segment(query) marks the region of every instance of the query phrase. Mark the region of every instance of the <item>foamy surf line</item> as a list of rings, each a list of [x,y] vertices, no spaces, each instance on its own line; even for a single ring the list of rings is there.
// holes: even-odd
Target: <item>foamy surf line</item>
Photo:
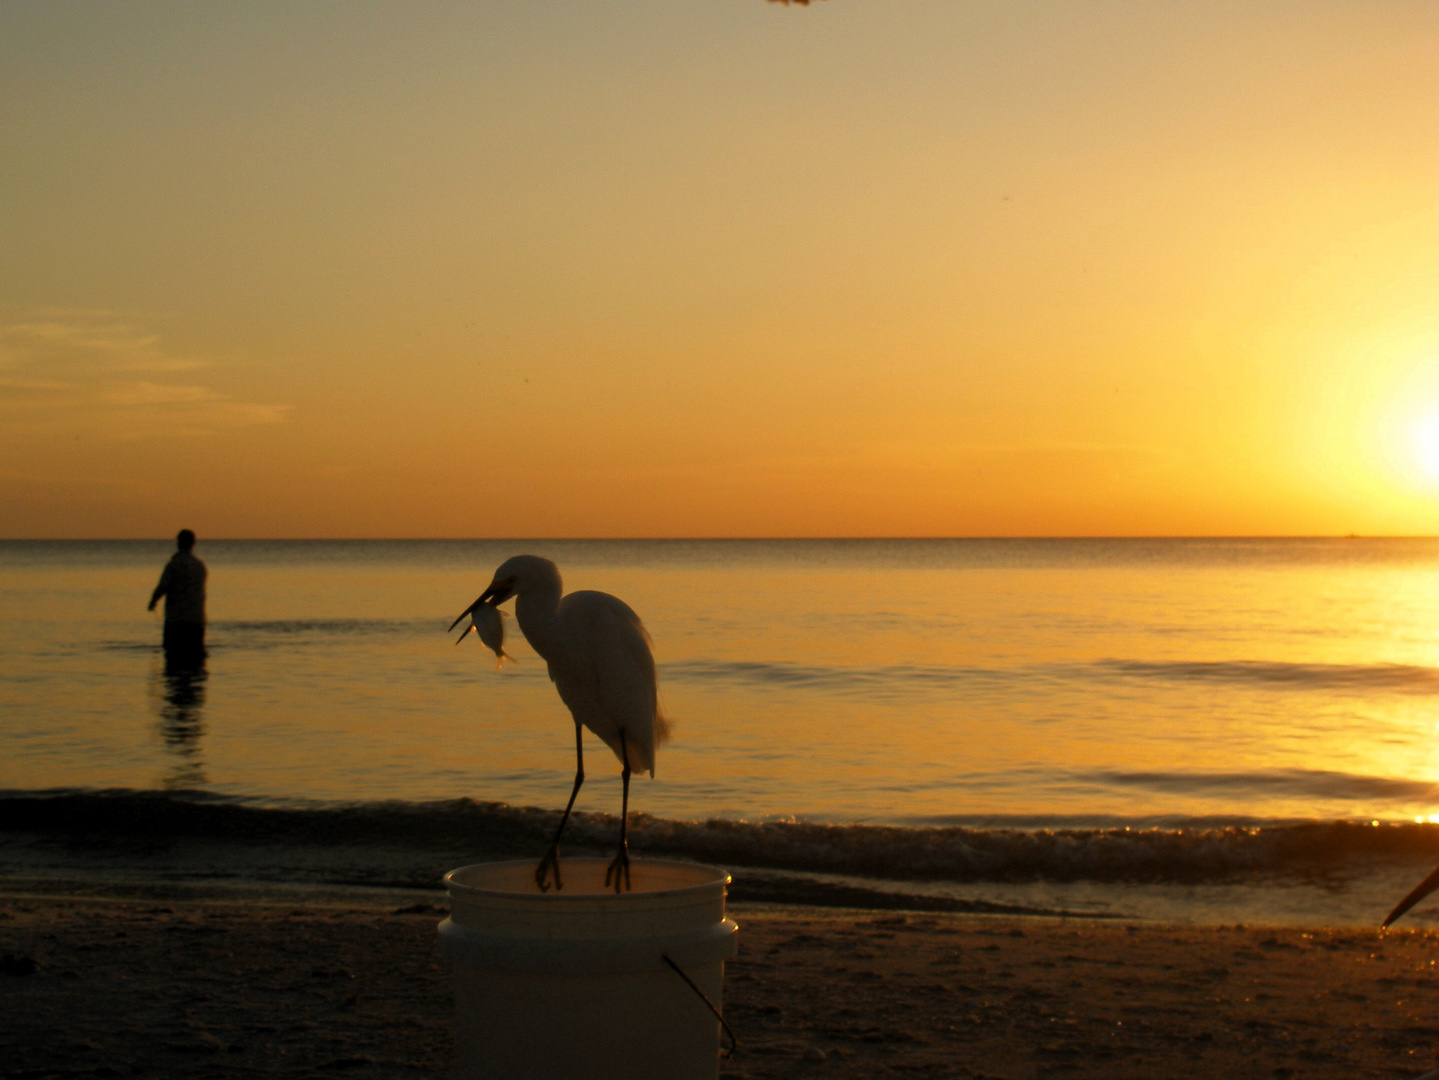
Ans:
[[[1304,822],[1291,824],[1084,828],[844,825],[781,821],[674,821],[635,815],[630,830],[636,856],[681,857],[724,866],[735,876],[731,895],[736,903],[968,913],[976,915],[1142,919],[1177,923],[1317,926],[1376,925],[1393,903],[1439,860],[1439,826],[1413,823]],[[318,904],[370,902],[365,897],[412,895],[416,902],[442,903],[438,879],[450,868],[490,859],[534,857],[544,849],[558,820],[557,811],[478,802],[278,803],[193,792],[65,791],[0,792],[0,892],[70,896],[202,897],[240,902],[285,896]],[[618,821],[606,814],[577,814],[566,833],[565,854],[604,854],[614,845]],[[1439,915],[1419,909],[1407,917],[1416,925],[1436,925]]]
[[[901,881],[972,882],[1064,881],[1210,883],[1269,878],[1321,879],[1373,861],[1409,863],[1439,860],[1439,825],[1413,822],[1304,822],[1287,824],[1077,828],[874,825],[716,819],[700,821],[669,820],[633,814],[629,834],[636,851],[736,866]],[[460,799],[430,802],[280,803],[195,793],[120,790],[98,791],[0,792],[0,831],[12,835],[128,838],[152,843],[213,841],[244,845],[301,844],[359,852],[395,848],[440,853],[474,851],[500,857],[542,850],[558,820],[558,811]],[[618,822],[607,814],[575,813],[565,836],[568,847],[602,849],[612,845]]]

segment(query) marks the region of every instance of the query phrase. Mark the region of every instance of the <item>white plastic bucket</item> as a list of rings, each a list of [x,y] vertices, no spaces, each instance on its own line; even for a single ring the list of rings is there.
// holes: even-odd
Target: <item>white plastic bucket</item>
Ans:
[[[476,864],[445,875],[452,913],[439,926],[440,941],[454,973],[457,1009],[456,1076],[468,1080],[647,1078],[714,1080],[718,1073],[719,1023],[707,1005],[663,959],[667,955],[717,1007],[721,1007],[724,960],[735,957],[737,925],[724,914],[728,873],[710,866],[666,860],[632,860],[632,890],[618,894],[604,887],[605,858],[565,858],[560,863],[565,888],[541,893],[534,882],[535,860]]]

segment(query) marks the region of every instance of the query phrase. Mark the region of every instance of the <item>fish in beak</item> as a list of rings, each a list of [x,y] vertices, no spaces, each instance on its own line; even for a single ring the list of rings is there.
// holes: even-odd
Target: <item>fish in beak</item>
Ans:
[[[508,600],[513,593],[514,583],[512,579],[503,582],[493,581],[487,589],[478,597],[476,601],[460,614],[448,629],[452,631],[457,626],[468,616],[472,616],[475,611],[483,605],[498,605]]]
[[[485,601],[485,596],[483,595],[460,614],[447,630],[447,633],[451,631],[463,621],[467,616],[471,616],[474,611]],[[468,627],[459,640],[463,640],[464,636],[470,632]]]
[[[505,602],[513,595],[515,582],[513,577],[503,581],[495,580],[478,599],[477,604],[487,603],[496,606]]]
[[[514,659],[503,651],[504,631],[503,620],[505,613],[490,604],[477,603],[470,611],[471,623],[456,641],[456,646],[467,637],[471,630],[475,631],[482,643],[494,653],[496,662],[496,670],[500,670],[503,659]]]

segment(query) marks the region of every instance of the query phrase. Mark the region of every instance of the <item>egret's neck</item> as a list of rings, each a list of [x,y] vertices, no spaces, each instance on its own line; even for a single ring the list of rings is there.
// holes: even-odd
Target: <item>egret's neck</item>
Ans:
[[[549,661],[556,646],[554,630],[557,622],[561,587],[558,583],[551,585],[547,583],[541,586],[527,589],[516,597],[515,614],[521,630],[527,641],[542,658]]]

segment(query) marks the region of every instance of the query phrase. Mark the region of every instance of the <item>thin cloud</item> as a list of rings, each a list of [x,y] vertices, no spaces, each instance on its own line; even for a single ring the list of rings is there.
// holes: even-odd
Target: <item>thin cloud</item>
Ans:
[[[71,314],[49,313],[44,317],[0,325],[0,340],[5,358],[13,365],[28,362],[83,360],[125,371],[164,371],[189,370],[206,366],[206,362],[198,358],[172,354],[163,349],[161,336],[149,326],[108,313],[79,312]]]
[[[162,334],[146,318],[110,311],[48,309],[0,326],[0,408],[12,415],[28,415],[36,423],[78,423],[102,428],[121,438],[197,433],[282,423],[293,407],[286,404],[238,401],[213,388],[190,380],[182,383],[164,381],[164,375],[213,367],[207,358],[170,352]]]
[[[149,382],[136,382],[117,386],[103,392],[102,399],[110,403],[120,405],[151,405],[205,402],[220,400],[220,395],[204,386],[185,386],[160,384]]]

